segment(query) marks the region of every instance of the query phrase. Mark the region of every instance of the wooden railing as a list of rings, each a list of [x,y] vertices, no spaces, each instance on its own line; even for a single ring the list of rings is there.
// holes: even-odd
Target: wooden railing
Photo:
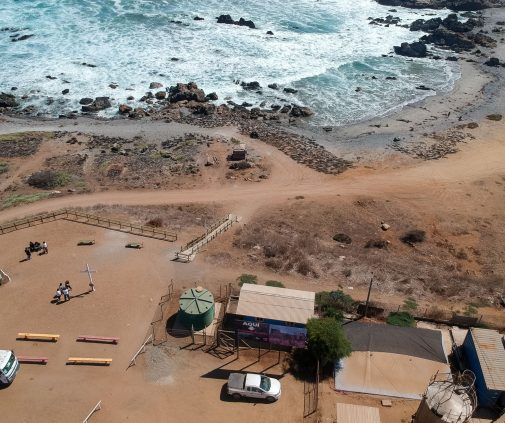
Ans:
[[[63,209],[53,212],[41,214],[23,219],[0,225],[0,235],[12,232],[18,230],[61,219],[92,225],[133,234],[140,236],[148,237],[172,242],[177,240],[177,234],[166,230],[149,226],[145,226],[119,220],[107,218],[87,213],[69,209]]]

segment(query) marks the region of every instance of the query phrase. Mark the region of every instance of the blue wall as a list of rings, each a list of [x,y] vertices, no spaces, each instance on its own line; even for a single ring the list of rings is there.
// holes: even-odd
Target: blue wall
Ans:
[[[475,375],[476,379],[475,384],[479,405],[487,407],[492,407],[497,405],[501,392],[488,389],[485,383],[484,377],[473,339],[469,330],[463,344],[463,350],[470,369]]]

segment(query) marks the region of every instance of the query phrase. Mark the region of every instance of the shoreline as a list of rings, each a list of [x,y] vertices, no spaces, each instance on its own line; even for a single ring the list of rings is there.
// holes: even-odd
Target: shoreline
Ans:
[[[435,94],[418,101],[406,105],[389,113],[361,122],[340,126],[315,126],[310,124],[310,118],[288,119],[284,121],[260,122],[260,126],[266,128],[265,134],[280,133],[292,134],[297,138],[316,143],[340,159],[364,165],[379,161],[384,161],[398,154],[401,149],[405,150],[421,142],[432,133],[441,132],[484,119],[486,115],[500,112],[505,99],[505,69],[485,67],[483,63],[488,56],[498,57],[501,61],[505,60],[505,44],[499,40],[497,48],[481,48],[484,59],[476,57],[474,53],[460,53],[457,65],[460,69],[460,77],[455,80],[453,88],[448,92]],[[97,130],[99,134],[113,133],[129,136],[134,132],[130,127],[142,127],[142,131],[156,135],[157,130],[149,131],[145,128],[150,125],[159,126],[159,131],[167,131],[171,134],[177,135],[184,131],[207,133],[214,128],[230,126],[248,135],[247,131],[258,123],[248,116],[233,112],[229,124],[220,124],[219,117],[212,115],[207,121],[193,117],[170,120],[163,124],[164,115],[134,119],[122,117],[105,118],[97,116],[77,116],[73,118],[58,118],[36,117],[14,114],[0,115],[0,133],[27,131],[61,130],[86,132],[88,130],[94,131],[103,125],[111,126],[110,130]],[[505,8],[483,10],[485,21],[482,31],[490,32],[497,21],[505,20]]]

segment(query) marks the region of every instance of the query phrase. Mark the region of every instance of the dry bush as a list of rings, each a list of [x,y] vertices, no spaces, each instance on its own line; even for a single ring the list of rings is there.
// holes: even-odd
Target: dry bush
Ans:
[[[401,237],[401,241],[407,244],[411,244],[424,242],[426,238],[426,234],[425,231],[416,229],[415,230],[411,230],[407,232]]]
[[[156,227],[158,228],[163,226],[164,225],[163,218],[158,216],[147,221],[146,224],[147,226]]]

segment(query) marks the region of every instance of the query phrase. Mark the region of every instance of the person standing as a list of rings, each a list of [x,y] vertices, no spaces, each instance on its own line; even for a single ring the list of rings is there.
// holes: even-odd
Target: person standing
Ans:
[[[62,291],[64,298],[64,300],[65,302],[70,300],[70,289],[71,291],[70,285],[67,285],[68,281],[67,280],[65,286],[63,286]]]
[[[43,241],[42,246],[42,251],[44,254],[48,254],[48,245],[46,241]]]
[[[29,247],[26,247],[25,250],[24,250],[27,257],[26,256],[26,260],[31,260],[31,252]]]

